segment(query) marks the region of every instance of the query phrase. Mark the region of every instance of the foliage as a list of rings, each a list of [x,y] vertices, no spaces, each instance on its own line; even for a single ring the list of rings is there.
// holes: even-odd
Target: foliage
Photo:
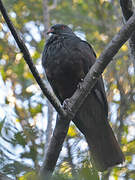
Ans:
[[[20,180],[33,179],[37,173],[42,162],[46,127],[47,121],[47,102],[41,91],[35,81],[23,59],[22,55],[17,47],[15,42],[8,29],[2,16],[0,14],[0,103],[0,137],[1,141],[0,146],[0,168],[2,172],[15,178],[16,177]],[[56,168],[54,179],[81,179],[104,179],[111,177],[115,179],[135,179],[134,171],[135,167],[135,135],[134,131],[135,115],[135,77],[133,73],[133,65],[128,53],[128,44],[125,44],[118,53],[113,61],[104,72],[104,77],[110,110],[109,119],[124,152],[126,157],[126,163],[120,167],[113,168],[103,173],[98,178],[98,173],[92,171],[91,166],[86,163],[89,159],[87,146],[82,135],[78,131],[72,123]],[[119,30],[122,25],[122,17],[119,2],[115,0],[59,0],[56,8],[50,11],[50,20],[51,24],[58,23],[64,23],[70,25],[76,33],[87,39],[93,45],[98,57],[102,51],[113,36]],[[41,66],[41,54],[44,44],[44,31],[42,5],[42,1],[26,0],[5,0],[3,1],[14,24],[29,49],[34,62],[39,70],[41,76],[43,77],[43,70]],[[50,6],[54,1],[48,1]]]

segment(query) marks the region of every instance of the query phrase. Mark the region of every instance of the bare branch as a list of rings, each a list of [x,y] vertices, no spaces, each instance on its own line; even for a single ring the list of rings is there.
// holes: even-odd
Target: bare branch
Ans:
[[[53,95],[45,85],[40,77],[38,72],[32,60],[29,52],[25,44],[21,38],[19,36],[12,23],[7,14],[6,10],[3,5],[2,1],[0,0],[0,9],[5,20],[13,36],[16,41],[17,44],[20,49],[20,50],[23,54],[23,56],[31,71],[33,75],[41,89],[43,93],[49,100],[53,105],[58,113],[62,115],[65,115],[65,111],[63,110],[59,101],[56,96]]]
[[[48,147],[48,149],[42,166],[40,174],[41,175],[41,179],[44,180],[49,180],[56,165],[57,160],[59,156],[60,152],[62,148],[63,143],[68,131],[70,121],[66,121],[64,118],[60,117],[57,116],[57,120],[55,128],[53,134],[52,138]]]

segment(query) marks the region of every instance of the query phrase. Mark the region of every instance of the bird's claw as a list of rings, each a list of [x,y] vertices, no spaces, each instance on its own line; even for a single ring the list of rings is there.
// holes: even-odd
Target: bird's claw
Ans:
[[[78,82],[77,88],[82,89],[82,84],[84,81],[83,77],[82,79],[81,77],[79,84]]]
[[[69,109],[67,110],[71,111],[71,109],[69,107],[70,99],[68,98],[64,100],[63,105],[62,105],[65,110]]]

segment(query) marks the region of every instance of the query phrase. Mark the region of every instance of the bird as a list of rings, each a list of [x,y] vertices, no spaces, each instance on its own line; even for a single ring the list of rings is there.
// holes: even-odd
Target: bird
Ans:
[[[79,83],[82,82],[88,72],[96,60],[96,54],[91,45],[87,41],[83,40],[76,35],[69,26],[62,24],[55,24],[49,29],[47,33],[51,35],[46,42],[42,55],[42,65],[45,71],[48,80],[54,92],[62,104],[68,99],[72,96],[78,87]],[[89,147],[91,160],[93,167],[102,172],[106,170],[110,167],[123,163],[125,159],[122,151],[119,144],[109,123],[108,118],[108,104],[105,91],[102,75],[97,81],[97,82],[83,104],[79,109],[73,120],[74,123],[84,136],[87,142]]]

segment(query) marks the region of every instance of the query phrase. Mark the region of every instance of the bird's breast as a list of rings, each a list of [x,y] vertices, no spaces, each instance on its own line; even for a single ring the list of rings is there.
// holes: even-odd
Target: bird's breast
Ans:
[[[53,42],[48,48],[47,53],[47,57],[45,65],[45,68],[47,76],[48,79],[53,88],[53,89],[57,90],[57,91],[61,97],[62,101],[63,100],[72,96],[76,89],[79,81],[84,77],[81,76],[84,76],[83,72],[81,71],[82,67],[81,63],[76,59],[74,57],[74,53],[70,51],[71,50],[67,48],[63,45],[65,44],[61,42],[56,41],[58,42]]]

